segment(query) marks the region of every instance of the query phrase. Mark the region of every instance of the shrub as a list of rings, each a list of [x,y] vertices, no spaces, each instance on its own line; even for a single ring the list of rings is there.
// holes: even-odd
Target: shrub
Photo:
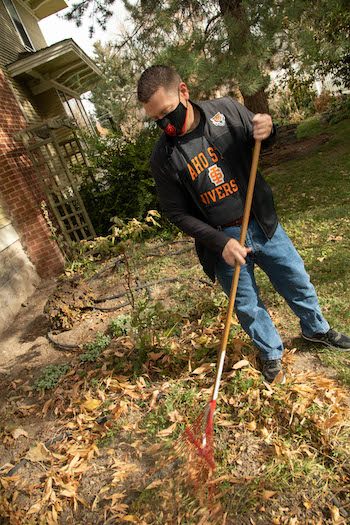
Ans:
[[[142,132],[134,141],[128,140],[116,133],[111,133],[104,137],[89,136],[84,139],[88,146],[87,154],[90,166],[83,165],[75,166],[74,171],[83,179],[79,190],[90,218],[94,226],[97,236],[103,236],[108,235],[110,227],[110,218],[116,216],[125,221],[135,218],[140,220],[149,209],[159,209],[159,204],[149,162],[149,158],[159,134],[153,130]]]
[[[333,97],[330,92],[326,90],[326,91],[321,92],[321,93],[314,101],[314,108],[316,113],[320,113],[324,112],[327,108],[330,102],[332,101]]]
[[[301,71],[297,71],[290,67],[285,73],[280,83],[271,90],[269,105],[274,121],[280,125],[300,122],[305,118],[314,113],[314,107],[313,102],[316,97],[316,93],[313,87],[314,80],[312,76],[306,74]]]
[[[330,102],[325,110],[322,114],[322,119],[331,124],[335,124],[340,121],[345,119],[350,118],[350,95],[341,95],[333,98]]]

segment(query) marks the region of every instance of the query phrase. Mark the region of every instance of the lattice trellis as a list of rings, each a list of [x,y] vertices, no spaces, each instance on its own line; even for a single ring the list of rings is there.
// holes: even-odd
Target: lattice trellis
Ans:
[[[34,166],[43,183],[51,207],[67,243],[71,245],[76,241],[93,239],[96,235],[78,190],[76,181],[69,168],[74,162],[86,163],[86,158],[78,138],[71,139],[60,144],[56,139],[53,129],[58,128],[60,123],[49,121],[37,126],[32,126],[15,137],[22,140]]]
[[[70,168],[77,164],[83,164],[87,165],[87,161],[83,146],[81,142],[78,137],[74,137],[64,141],[60,141],[59,144],[64,156],[64,158],[69,167]]]

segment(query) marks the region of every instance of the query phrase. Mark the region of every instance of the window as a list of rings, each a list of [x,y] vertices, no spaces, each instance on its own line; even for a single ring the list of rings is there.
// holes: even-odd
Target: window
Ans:
[[[20,37],[22,41],[25,48],[30,51],[35,51],[35,49],[28,34],[16,9],[12,1],[13,0],[3,0],[3,2]]]

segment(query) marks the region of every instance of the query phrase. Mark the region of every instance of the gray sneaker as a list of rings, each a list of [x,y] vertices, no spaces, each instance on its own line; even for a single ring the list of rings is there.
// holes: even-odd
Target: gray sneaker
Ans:
[[[282,367],[281,359],[274,360],[264,360],[260,361],[261,363],[261,371],[265,379],[269,383],[274,383],[285,384],[286,380]]]
[[[338,350],[345,351],[350,351],[350,337],[347,336],[331,328],[328,332],[324,333],[319,333],[309,337],[302,334],[302,336],[305,340],[316,343],[320,343],[324,345]]]

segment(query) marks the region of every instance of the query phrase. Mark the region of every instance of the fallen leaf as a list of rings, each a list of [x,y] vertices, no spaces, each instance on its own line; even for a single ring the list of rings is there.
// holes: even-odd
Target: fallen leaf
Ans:
[[[306,509],[310,509],[312,506],[312,502],[308,500],[304,500],[303,503],[303,504]]]
[[[332,506],[334,507],[330,508],[330,512],[333,524],[337,524],[341,519],[339,508],[336,506]]]
[[[174,431],[176,427],[177,423],[175,422],[174,424],[169,427],[158,432],[157,436],[162,437],[168,436],[172,434]]]
[[[262,492],[262,497],[265,499],[269,499],[274,496],[277,492],[278,491],[270,491],[266,490]]]
[[[154,353],[155,352],[150,352],[148,355],[149,360],[155,361],[157,360],[164,355],[164,352]]]
[[[182,422],[184,419],[184,417],[176,410],[173,411],[168,413],[168,417],[171,422]]]
[[[234,364],[232,368],[235,370],[242,368],[246,366],[249,366],[249,361],[245,360],[241,360]]]
[[[27,510],[27,514],[33,514],[39,512],[42,508],[42,502],[40,499],[40,501],[32,505],[28,511]]]
[[[12,431],[12,435],[14,439],[18,439],[21,436],[28,437],[28,436],[27,432],[20,427],[18,427]]]
[[[145,490],[149,490],[154,488],[162,484],[162,481],[158,479],[159,480],[156,480],[151,483],[146,487],[145,486]]]
[[[42,410],[43,418],[45,418],[49,407],[52,403],[53,402],[52,399],[50,399],[46,401],[44,405]]]
[[[61,491],[60,495],[63,496],[68,497],[72,497],[76,496],[76,490],[74,489],[70,489],[72,490],[65,490]]]
[[[139,523],[139,520],[136,515],[127,515],[120,518],[124,521],[136,523]]]
[[[256,420],[255,422],[254,420],[249,423],[248,423],[246,428],[248,429],[246,430],[252,431],[256,430],[257,425],[256,424]]]
[[[265,428],[267,427],[263,427],[260,431],[261,434],[264,439],[267,439],[269,437],[269,433],[267,429]]]
[[[152,394],[150,405],[150,410],[153,409],[156,403],[157,398],[159,393],[159,390],[155,390]]]
[[[157,452],[158,452],[161,447],[162,446],[158,444],[154,444],[152,445],[146,449],[147,454],[153,454]]]
[[[325,421],[323,425],[325,429],[329,429],[336,425],[341,421],[338,415],[335,415],[330,418],[329,418]]]
[[[33,462],[43,462],[50,461],[51,457],[51,453],[49,451],[45,446],[43,443],[38,443],[36,447],[31,447],[25,456],[25,460],[26,459]]]
[[[211,368],[215,366],[215,364],[213,363],[206,363],[195,369],[192,373],[193,374],[200,375],[200,374],[208,372]]]
[[[88,411],[92,411],[96,409],[101,403],[101,401],[97,399],[89,398],[85,401],[85,402],[81,404],[81,407],[87,410]]]
[[[232,427],[234,426],[234,422],[232,421],[223,420],[219,420],[218,422],[217,420],[217,425],[221,427]]]

